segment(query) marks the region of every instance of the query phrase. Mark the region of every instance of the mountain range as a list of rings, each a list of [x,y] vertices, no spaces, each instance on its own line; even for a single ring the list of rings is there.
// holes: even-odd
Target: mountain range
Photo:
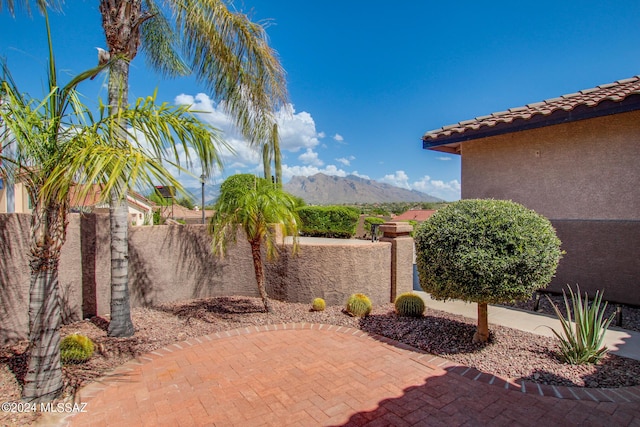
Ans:
[[[440,202],[444,200],[419,191],[406,189],[369,179],[366,179],[351,175],[345,177],[329,176],[319,173],[309,177],[299,176],[292,177],[290,181],[283,186],[284,190],[305,200],[306,203],[323,205],[330,204],[400,202]]]
[[[443,200],[425,193],[414,190],[410,190],[384,183],[351,175],[345,177],[331,176],[320,173],[308,177],[294,175],[288,183],[283,184],[283,189],[291,194],[302,198],[306,203],[319,205],[361,203],[410,202],[442,202]],[[209,184],[205,186],[205,205],[213,205],[219,195],[220,185]],[[185,189],[192,194],[192,199],[195,205],[201,205],[201,187],[193,187]]]

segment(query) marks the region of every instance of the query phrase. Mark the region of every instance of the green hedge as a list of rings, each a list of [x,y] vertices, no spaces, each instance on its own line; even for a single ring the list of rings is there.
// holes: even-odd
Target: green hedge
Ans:
[[[350,238],[355,235],[357,222],[359,218],[359,211],[353,208],[340,206],[305,206],[297,210],[302,223],[301,234],[305,236],[320,237],[343,238]]]

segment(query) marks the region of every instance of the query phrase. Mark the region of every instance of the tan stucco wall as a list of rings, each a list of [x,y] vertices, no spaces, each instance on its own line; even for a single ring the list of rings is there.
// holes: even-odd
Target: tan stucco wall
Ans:
[[[267,265],[268,293],[281,300],[300,303],[309,302],[318,297],[325,299],[327,305],[343,305],[350,294],[358,292],[366,294],[374,304],[389,303],[391,272],[391,245],[387,243],[371,243],[356,245],[340,244],[340,239],[333,239],[337,243],[329,245],[316,245],[302,244],[298,255],[293,256],[287,251],[277,262]]]
[[[465,142],[461,145],[462,159],[462,198],[490,198],[515,200],[551,219],[640,219],[640,111],[632,112],[563,124]]]
[[[29,255],[29,244],[30,214],[0,214],[0,343],[25,337],[28,326],[29,283],[30,275],[28,253]],[[82,314],[81,271],[80,267],[79,224],[79,216],[72,216],[69,223],[67,241],[61,252],[60,265],[65,266],[59,270],[59,284],[62,303],[62,317],[65,322],[80,319]]]
[[[145,306],[204,297],[231,295],[258,296],[249,244],[240,236],[236,245],[230,245],[227,256],[222,260],[210,253],[210,240],[204,225],[188,226],[169,226],[135,227],[129,229],[130,287],[132,306]],[[323,297],[329,305],[343,305],[350,293],[361,292],[367,294],[375,304],[388,303],[390,296],[391,264],[391,243],[377,242],[362,242],[347,244],[338,239],[326,239],[322,244],[303,242],[296,257],[284,252],[280,260],[266,267],[267,291],[271,297],[292,302],[310,303],[314,297]],[[97,314],[103,316],[109,313],[110,256],[109,221],[108,215],[87,215],[71,214],[60,263],[59,280],[63,304],[64,320],[69,321]],[[0,337],[0,344],[26,337],[28,321],[29,279],[28,252],[30,214],[0,214]]]
[[[605,290],[605,299],[640,306],[640,111],[636,111],[475,140],[462,143],[462,198],[489,198],[514,200],[551,219],[562,242],[562,248],[566,253],[549,288],[553,291],[561,291],[567,284],[577,285],[592,294],[598,289]]]

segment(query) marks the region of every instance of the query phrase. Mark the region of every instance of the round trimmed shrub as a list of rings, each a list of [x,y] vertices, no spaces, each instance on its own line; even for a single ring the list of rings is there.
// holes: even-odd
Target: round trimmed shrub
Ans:
[[[425,304],[420,296],[412,292],[406,292],[398,296],[395,301],[395,308],[398,315],[402,316],[417,317],[421,317],[425,310]]]
[[[371,313],[372,308],[372,304],[369,298],[365,295],[360,293],[356,293],[351,295],[347,301],[346,310],[351,314],[357,317],[364,317]]]
[[[90,338],[86,336],[77,334],[73,334],[68,336],[67,336],[62,340],[60,345],[61,357],[61,362],[64,364],[79,364],[88,361],[92,356],[94,352],[94,344]]]
[[[549,220],[517,203],[510,201],[469,199],[453,203],[438,211],[418,228],[415,235],[417,262],[420,284],[423,290],[438,300],[457,299],[478,303],[478,332],[473,340],[482,342],[488,340],[488,329],[486,309],[488,303],[502,303],[529,299],[534,291],[546,287],[555,273],[561,255],[560,242]]]
[[[312,303],[312,307],[313,311],[324,311],[326,306],[325,300],[321,298],[315,298]]]

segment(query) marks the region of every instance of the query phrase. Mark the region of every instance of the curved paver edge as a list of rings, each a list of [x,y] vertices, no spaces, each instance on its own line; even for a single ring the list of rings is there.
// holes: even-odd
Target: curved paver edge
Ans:
[[[640,386],[634,386],[615,388],[591,388],[545,385],[523,380],[503,378],[499,376],[480,371],[475,368],[462,365],[456,363],[387,337],[354,328],[329,324],[301,322],[303,323],[286,323],[244,327],[191,338],[181,342],[170,344],[148,353],[139,356],[117,367],[78,390],[82,395],[81,400],[86,403],[109,386],[109,382],[118,376],[123,375],[133,370],[129,365],[140,365],[150,363],[187,346],[193,346],[195,341],[200,344],[208,341],[261,332],[304,329],[315,330],[323,330],[371,338],[382,343],[414,353],[410,358],[418,363],[472,380],[507,389],[540,396],[547,396],[560,399],[581,400],[600,402],[627,403],[640,401]],[[67,425],[75,414],[67,414],[60,420],[63,425]]]

